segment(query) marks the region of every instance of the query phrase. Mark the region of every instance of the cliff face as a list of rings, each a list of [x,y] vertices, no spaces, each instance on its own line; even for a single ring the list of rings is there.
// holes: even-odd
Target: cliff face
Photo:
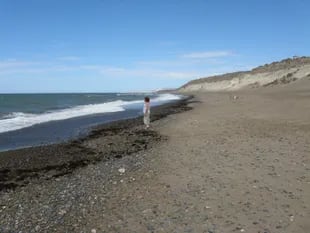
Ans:
[[[299,58],[287,59],[283,60],[279,62],[275,62],[261,66],[255,68],[250,71],[238,72],[230,73],[222,75],[215,76],[197,79],[198,80],[193,80],[178,89],[180,92],[201,91],[232,91],[241,89],[246,88],[255,88],[286,84],[305,78],[310,78],[310,57],[297,57]]]

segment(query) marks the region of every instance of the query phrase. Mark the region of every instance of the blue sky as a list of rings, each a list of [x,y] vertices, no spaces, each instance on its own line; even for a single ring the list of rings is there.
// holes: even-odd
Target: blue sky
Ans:
[[[155,1],[117,0],[110,1],[106,0],[0,0],[0,93],[13,92],[91,92],[151,90],[159,88],[177,87],[192,79],[222,73],[250,69],[256,66],[296,55],[310,56],[310,19],[309,14],[310,0],[247,0],[181,1],[159,0]]]

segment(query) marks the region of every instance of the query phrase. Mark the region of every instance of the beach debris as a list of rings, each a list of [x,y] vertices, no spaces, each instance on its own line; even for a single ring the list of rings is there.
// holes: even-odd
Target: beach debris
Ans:
[[[144,214],[152,212],[152,209],[146,209],[141,212]]]
[[[92,233],[96,233],[96,229],[92,229],[91,232]]]
[[[205,206],[206,209],[210,209],[212,207],[208,206]]]
[[[294,220],[294,216],[292,214],[290,217],[290,221],[293,222]]]
[[[238,225],[235,229],[235,230],[239,230],[241,232],[245,232],[245,229],[239,226]]]
[[[125,168],[120,168],[118,169],[119,173],[124,174],[125,172]]]
[[[62,211],[61,209],[58,213],[59,215],[63,215],[67,213],[67,211],[62,209]]]

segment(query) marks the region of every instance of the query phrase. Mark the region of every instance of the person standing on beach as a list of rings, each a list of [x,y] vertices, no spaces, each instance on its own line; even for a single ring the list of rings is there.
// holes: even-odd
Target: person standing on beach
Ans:
[[[143,120],[146,128],[147,130],[150,126],[150,99],[149,97],[145,97],[144,100],[144,106],[143,110],[144,116]]]

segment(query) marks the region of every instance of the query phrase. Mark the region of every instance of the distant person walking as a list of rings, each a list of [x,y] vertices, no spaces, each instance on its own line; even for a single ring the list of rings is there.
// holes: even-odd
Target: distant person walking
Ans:
[[[149,97],[145,97],[144,100],[144,109],[143,107],[144,118],[143,120],[146,128],[147,130],[150,126],[150,99]]]

